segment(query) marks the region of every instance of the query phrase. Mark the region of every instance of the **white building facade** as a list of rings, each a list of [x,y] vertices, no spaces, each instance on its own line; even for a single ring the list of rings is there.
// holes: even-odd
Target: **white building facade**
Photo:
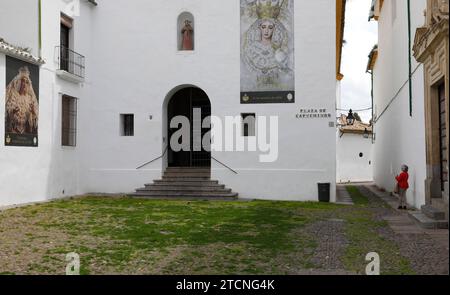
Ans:
[[[215,150],[200,155],[207,156],[205,167],[211,170],[211,177],[238,193],[240,198],[310,201],[318,200],[318,183],[330,183],[331,201],[335,201],[336,165],[335,119],[336,115],[336,2],[328,0],[305,0],[287,1],[291,15],[290,21],[284,10],[268,9],[254,1],[256,14],[248,14],[258,21],[267,18],[275,19],[275,26],[284,22],[284,30],[292,36],[282,56],[275,51],[277,60],[284,60],[294,82],[283,94],[287,94],[282,101],[246,101],[248,94],[242,92],[241,75],[243,47],[242,36],[242,17],[248,1],[154,0],[63,1],[5,0],[0,3],[0,36],[3,46],[0,52],[0,93],[6,93],[10,80],[8,61],[12,58],[39,66],[39,108],[38,143],[34,146],[11,146],[16,138],[8,137],[7,120],[0,119],[0,138],[6,138],[0,146],[0,206],[18,204],[91,193],[130,193],[143,184],[159,178],[168,166],[191,166],[193,153],[188,164],[168,146],[171,133],[169,124],[173,116],[183,113],[183,98],[191,93],[190,108],[194,107],[192,92],[209,105],[211,115],[225,123],[227,115],[242,119],[248,113],[256,118],[255,134],[237,134],[245,142],[261,139],[264,122],[259,118],[276,118],[267,132],[266,141],[273,143],[264,150],[225,151]],[[179,19],[188,19],[192,29],[189,42],[183,43],[186,22]],[[6,95],[0,101],[0,117],[7,118]],[[24,16],[20,25],[13,26],[18,15]],[[181,46],[192,46],[192,50],[182,50]],[[238,119],[236,128],[240,130],[241,124]]]
[[[368,124],[357,121],[350,125],[347,124],[345,115],[341,115],[338,122],[340,126],[338,129],[337,140],[337,151],[336,155],[337,163],[337,170],[336,179],[338,183],[354,183],[373,182],[373,163],[372,154],[373,150],[372,127]]]
[[[395,176],[399,174],[402,164],[407,164],[409,168],[410,179],[409,180],[410,188],[407,192],[407,201],[409,205],[419,208],[425,203],[426,158],[425,143],[424,100],[424,78],[423,66],[415,60],[412,54],[413,37],[416,29],[424,24],[424,10],[426,6],[426,0],[397,0],[381,1],[375,0],[371,17],[377,19],[379,36],[378,48],[370,55],[374,58],[368,66],[373,75],[374,114],[374,152],[373,156],[374,180],[379,187],[393,192],[395,184]],[[411,60],[411,92],[409,86],[409,64]],[[412,25],[408,28],[408,13]],[[408,29],[411,31],[412,38],[408,38]],[[410,2],[410,7],[408,10],[408,2]]]

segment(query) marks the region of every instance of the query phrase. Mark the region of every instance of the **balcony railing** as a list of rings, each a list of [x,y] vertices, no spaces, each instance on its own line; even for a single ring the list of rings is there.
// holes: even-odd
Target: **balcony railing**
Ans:
[[[82,54],[77,53],[70,49],[62,46],[57,46],[56,49],[59,54],[58,63],[59,61],[59,70],[63,70],[80,78],[85,78],[85,58]]]

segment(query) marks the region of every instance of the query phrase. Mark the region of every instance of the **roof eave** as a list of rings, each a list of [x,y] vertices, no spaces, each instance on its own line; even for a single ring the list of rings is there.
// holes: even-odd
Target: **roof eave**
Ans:
[[[2,39],[0,37],[0,53],[19,59],[32,64],[39,65],[39,66],[46,63],[45,62],[42,58],[34,56],[34,55],[29,52],[18,47],[8,43]]]

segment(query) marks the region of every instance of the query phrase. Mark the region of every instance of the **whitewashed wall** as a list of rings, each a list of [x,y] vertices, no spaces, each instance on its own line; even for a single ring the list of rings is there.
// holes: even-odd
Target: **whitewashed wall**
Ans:
[[[239,1],[167,0],[117,0],[99,1],[98,8],[82,2],[81,16],[75,19],[75,51],[86,56],[87,76],[85,84],[77,85],[55,78],[54,47],[59,44],[59,14],[63,7],[62,1],[44,1],[43,50],[47,63],[41,68],[41,91],[40,148],[21,150],[0,146],[2,161],[1,181],[12,185],[0,187],[0,204],[19,203],[67,195],[94,192],[113,193],[128,192],[161,176],[163,161],[158,161],[140,170],[135,170],[139,165],[161,155],[163,148],[164,103],[172,91],[183,85],[193,85],[202,88],[211,99],[213,115],[222,117],[255,111],[258,116],[279,116],[279,159],[274,163],[259,163],[258,154],[247,152],[238,153],[214,152],[213,156],[239,172],[238,176],[219,165],[213,165],[213,176],[245,198],[292,200],[318,200],[317,182],[331,182],[331,199],[335,201],[336,153],[335,128],[328,125],[336,118],[335,41],[335,3],[328,0],[295,0],[296,88],[296,104],[272,105],[241,105],[239,97],[240,89],[240,12]],[[60,148],[61,92],[78,98],[78,143],[76,148]],[[178,52],[176,35],[178,15],[185,11],[191,12],[195,19],[196,50],[192,52]],[[332,119],[300,120],[295,118],[300,108],[326,108],[332,115]],[[135,113],[135,137],[121,137],[119,131],[119,118],[121,113]],[[23,175],[25,170],[30,174],[24,181],[17,182],[17,175]],[[4,93],[4,82],[0,79],[0,93]],[[0,110],[5,107],[2,100]]]
[[[425,183],[426,173],[424,115],[424,86],[423,69],[412,56],[413,69],[417,69],[413,76],[413,117],[409,113],[409,93],[408,84],[404,85],[408,78],[408,43],[407,0],[397,0],[395,1],[385,1],[379,21],[379,55],[374,70],[374,92],[375,114],[378,118],[375,127],[376,140],[374,150],[374,177],[376,184],[389,191],[393,190],[395,183],[394,177],[399,173],[402,164],[407,164],[410,168],[410,188],[407,194],[408,203],[418,208],[425,203]],[[412,38],[417,28],[425,23],[423,14],[426,4],[426,0],[416,0],[411,2]],[[391,104],[383,114],[382,113],[391,100],[400,89],[398,96]],[[396,2],[396,14],[393,6]]]
[[[5,147],[4,143],[5,93],[5,55],[0,54],[0,200],[0,206],[27,203],[83,193],[80,181],[80,176],[83,172],[80,166],[80,158],[82,145],[82,138],[78,137],[78,146],[74,148],[61,147],[61,95],[66,94],[79,98],[79,113],[85,107],[88,97],[87,90],[90,84],[88,66],[86,83],[80,85],[62,80],[54,74],[57,67],[55,47],[59,45],[60,31],[60,13],[65,11],[66,3],[61,0],[51,1],[42,1],[42,56],[46,63],[40,68],[39,127],[39,147],[35,148],[27,147]],[[26,11],[26,15],[37,15],[37,5],[30,4],[28,0],[3,0],[0,20],[9,26],[0,26],[0,37],[5,36],[5,40],[16,45],[33,48],[33,53],[37,55],[37,16],[29,26],[17,26],[15,30],[11,24],[16,24],[18,19],[19,11]],[[89,23],[91,5],[82,2],[80,17],[75,17],[74,37],[75,41],[75,51],[88,55],[91,45]],[[78,135],[83,134],[80,129]]]
[[[0,3],[0,37],[13,44],[20,47],[29,49],[32,54],[37,55],[39,47],[38,36],[38,0],[2,0]]]
[[[368,182],[373,181],[373,166],[372,151],[373,147],[371,138],[367,139],[360,134],[356,134],[344,133],[341,138],[338,135],[337,150],[337,182],[341,183],[354,182]],[[362,158],[360,155],[362,152]]]
[[[92,33],[95,37],[96,45],[91,53],[96,59],[91,71],[95,79],[89,109],[82,116],[80,121],[89,121],[90,128],[86,129],[85,140],[90,143],[82,159],[86,168],[83,191],[127,192],[160,176],[163,163],[157,162],[139,171],[134,170],[139,165],[162,154],[163,104],[171,91],[181,85],[194,85],[203,89],[211,99],[213,115],[221,117],[249,112],[267,116],[280,115],[280,135],[279,158],[277,162],[268,164],[259,163],[257,153],[213,153],[214,157],[238,171],[238,176],[221,166],[214,166],[213,176],[239,193],[241,197],[255,198],[301,200],[317,200],[317,181],[335,183],[335,129],[329,127],[329,120],[303,121],[294,118],[300,107],[328,108],[335,117],[335,47],[335,7],[328,0],[310,1],[296,1],[295,15],[296,57],[296,79],[297,103],[281,105],[241,105],[239,99],[240,44],[239,1],[151,1],[135,0],[132,5],[124,5],[125,1],[104,1],[93,13]],[[195,19],[196,49],[194,53],[178,52],[175,35],[178,15],[185,11],[192,13]],[[125,138],[119,136],[119,113],[135,113],[135,137]],[[144,11],[147,17],[133,17],[124,22],[116,22],[124,15],[143,15]],[[316,11],[321,17],[320,23],[311,11]]]

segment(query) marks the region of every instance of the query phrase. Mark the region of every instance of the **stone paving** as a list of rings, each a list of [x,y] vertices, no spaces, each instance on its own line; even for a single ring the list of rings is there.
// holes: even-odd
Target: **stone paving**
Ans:
[[[392,232],[390,233],[385,233],[386,237],[396,242],[399,246],[404,256],[408,257],[414,270],[419,274],[436,274],[449,275],[449,231],[446,229],[423,229],[408,216],[408,211],[397,209],[398,203],[397,199],[388,193],[378,190],[375,185],[371,184],[360,185],[359,189],[363,193],[368,194],[368,197],[375,197],[380,199],[387,203],[391,208],[390,213],[382,216],[383,220],[387,221]]]
[[[320,266],[330,272],[334,270],[337,274],[343,272],[344,266],[340,258],[345,249],[348,245],[348,242],[344,234],[344,226],[345,228],[344,220],[334,219],[330,219],[315,223],[307,229],[312,234],[317,238],[318,246],[314,253],[312,260],[313,263]]]
[[[354,204],[346,188],[346,185],[340,184],[338,184],[336,188],[336,202],[337,204],[346,205],[352,205]]]

